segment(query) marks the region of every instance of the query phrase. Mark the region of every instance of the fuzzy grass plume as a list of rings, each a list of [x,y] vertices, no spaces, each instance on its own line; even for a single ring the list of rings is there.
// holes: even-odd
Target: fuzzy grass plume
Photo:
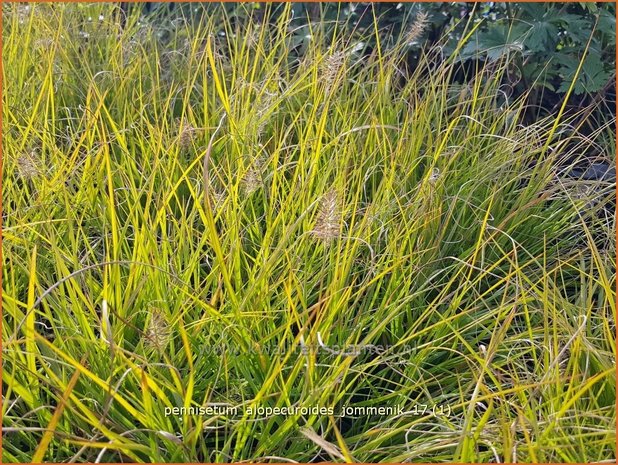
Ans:
[[[321,200],[316,223],[311,232],[314,236],[323,241],[329,242],[338,237],[340,229],[341,213],[340,199],[337,191],[333,188],[326,193]]]

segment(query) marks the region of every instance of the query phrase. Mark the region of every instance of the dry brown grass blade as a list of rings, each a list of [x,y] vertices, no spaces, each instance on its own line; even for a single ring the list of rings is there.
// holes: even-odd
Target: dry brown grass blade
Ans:
[[[300,429],[300,433],[327,452],[330,456],[345,461],[346,459],[337,446],[327,441],[322,437],[316,433],[313,429],[307,427]]]

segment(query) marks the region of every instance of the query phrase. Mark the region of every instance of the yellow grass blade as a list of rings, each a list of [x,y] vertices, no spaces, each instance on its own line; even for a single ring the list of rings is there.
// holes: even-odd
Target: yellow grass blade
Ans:
[[[72,376],[63,394],[48,426],[33,456],[32,461],[34,463],[40,463],[43,459],[58,423],[61,417],[69,397],[78,380],[81,372],[77,369]],[[82,366],[88,355],[84,355],[79,363]]]

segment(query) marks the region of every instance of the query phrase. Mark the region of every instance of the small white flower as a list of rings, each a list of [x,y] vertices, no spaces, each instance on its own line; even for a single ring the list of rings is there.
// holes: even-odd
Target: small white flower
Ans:
[[[98,19],[100,20],[98,21],[103,21],[104,19],[104,15],[102,14],[100,14]]]
[[[89,16],[88,19],[89,23],[90,22],[92,21],[92,17]]]

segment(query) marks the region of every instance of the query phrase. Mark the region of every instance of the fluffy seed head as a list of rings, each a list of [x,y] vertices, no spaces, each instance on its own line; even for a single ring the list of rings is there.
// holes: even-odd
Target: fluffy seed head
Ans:
[[[414,45],[420,38],[425,31],[429,23],[428,19],[428,15],[425,11],[420,11],[417,15],[414,21],[408,30],[406,34],[406,43],[409,45]]]
[[[322,78],[325,83],[326,93],[329,93],[333,86],[335,82],[344,63],[345,57],[345,53],[341,51],[331,53],[328,57],[324,62],[322,66]]]
[[[312,231],[312,234],[319,239],[328,242],[339,236],[341,216],[340,200],[336,189],[332,189],[324,195],[321,202],[316,223]]]
[[[267,162],[267,157],[263,150],[263,146],[259,144],[254,148],[261,151],[256,154],[253,159],[249,161],[249,166],[241,181],[241,187],[244,195],[248,196],[263,186],[262,176]]]
[[[249,168],[245,174],[242,179],[242,190],[247,197],[257,190],[258,190],[261,185],[261,173],[259,168],[254,162]]]
[[[165,348],[169,342],[170,332],[169,326],[166,318],[161,309],[153,308],[147,326],[145,335],[148,343],[151,347],[157,350],[161,350]]]
[[[25,179],[31,179],[36,177],[41,174],[41,164],[40,159],[36,150],[31,150],[30,152],[20,155],[17,160],[17,167],[19,175],[20,176]]]
[[[197,136],[198,130],[189,123],[185,121],[181,121],[180,119],[176,119],[176,123],[178,127],[178,136],[179,144],[181,148],[186,148],[190,147]]]

